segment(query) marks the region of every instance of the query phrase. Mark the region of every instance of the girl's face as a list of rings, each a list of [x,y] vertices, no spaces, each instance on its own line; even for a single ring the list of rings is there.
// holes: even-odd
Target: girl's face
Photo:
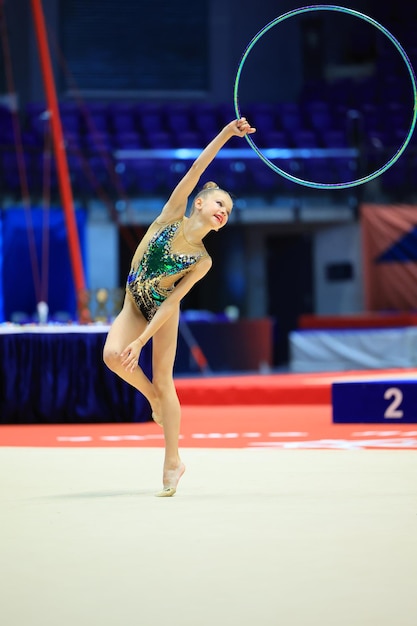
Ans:
[[[229,218],[233,205],[230,195],[221,189],[208,192],[199,197],[202,199],[201,208],[201,214],[205,216],[210,223],[213,230],[217,231],[221,228],[225,226]]]

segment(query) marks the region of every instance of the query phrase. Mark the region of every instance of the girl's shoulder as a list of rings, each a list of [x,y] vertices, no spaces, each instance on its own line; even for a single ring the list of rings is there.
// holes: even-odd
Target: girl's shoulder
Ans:
[[[168,220],[168,221],[163,219],[162,214],[160,214],[154,221],[151,225],[151,226],[154,224],[159,226],[157,227],[165,227],[173,224],[177,224],[179,225],[186,219],[184,216],[179,218],[177,217],[176,219]]]
[[[160,219],[159,215],[149,226],[147,229],[146,235],[151,236],[169,227],[175,226],[179,227],[181,224],[181,220],[164,221]]]

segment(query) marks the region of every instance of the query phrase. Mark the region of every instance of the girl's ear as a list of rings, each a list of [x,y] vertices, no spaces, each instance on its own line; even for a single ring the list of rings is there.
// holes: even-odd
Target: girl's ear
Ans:
[[[194,207],[198,209],[200,209],[203,203],[203,199],[201,197],[197,197],[194,202]]]

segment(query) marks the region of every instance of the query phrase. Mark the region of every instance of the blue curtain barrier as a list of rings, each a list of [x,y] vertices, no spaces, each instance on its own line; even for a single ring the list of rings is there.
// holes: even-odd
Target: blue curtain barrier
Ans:
[[[60,331],[52,332],[21,329],[10,332],[0,332],[0,423],[10,424],[27,423],[89,423],[142,422],[150,420],[151,412],[147,400],[135,389],[123,381],[106,367],[102,359],[102,352],[107,331]],[[146,374],[150,376],[151,366],[150,347],[145,346],[141,353],[141,365]]]

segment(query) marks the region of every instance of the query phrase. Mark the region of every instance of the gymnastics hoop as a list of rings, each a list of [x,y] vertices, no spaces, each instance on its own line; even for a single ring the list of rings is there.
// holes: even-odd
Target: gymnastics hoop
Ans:
[[[261,151],[249,135],[244,136],[251,147],[263,161],[267,165],[274,171],[292,182],[312,188],[321,189],[342,189],[354,187],[371,181],[389,169],[399,158],[409,143],[416,124],[417,114],[417,90],[416,79],[412,65],[404,49],[395,37],[383,26],[372,18],[355,10],[333,5],[311,5],[292,10],[281,15],[270,22],[255,35],[248,45],[239,63],[234,86],[234,106],[237,118],[241,117],[238,94],[240,78],[244,64],[250,52],[263,35],[273,27],[291,17],[305,13],[320,10],[327,10],[345,13],[361,19],[373,25],[391,41],[400,53],[406,65],[411,81],[414,99],[413,116],[407,136],[401,146],[387,163],[375,171],[368,175],[352,181],[335,183],[319,183],[298,178],[284,171],[269,160]]]

